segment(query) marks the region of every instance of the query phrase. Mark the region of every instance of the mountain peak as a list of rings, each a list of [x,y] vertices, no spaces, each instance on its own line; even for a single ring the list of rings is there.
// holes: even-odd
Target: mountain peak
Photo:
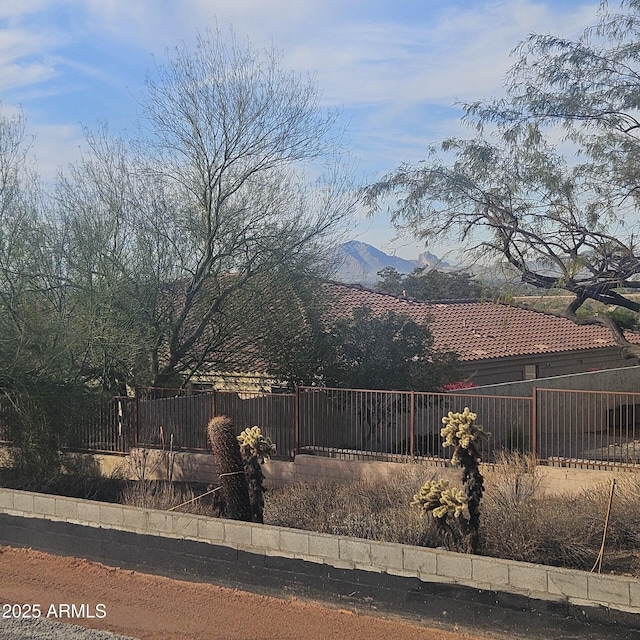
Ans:
[[[336,247],[331,254],[331,259],[335,266],[334,279],[347,283],[358,283],[371,286],[379,281],[378,272],[387,267],[391,267],[400,273],[405,274],[411,273],[416,267],[439,268],[449,268],[450,266],[433,254],[426,252],[421,253],[416,260],[409,260],[399,257],[390,255],[371,245],[357,240],[352,240]]]

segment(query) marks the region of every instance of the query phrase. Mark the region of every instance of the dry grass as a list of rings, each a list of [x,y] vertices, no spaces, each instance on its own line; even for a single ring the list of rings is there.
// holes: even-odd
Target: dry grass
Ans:
[[[433,523],[421,517],[418,510],[410,506],[413,497],[423,483],[446,470],[433,471],[417,465],[408,465],[401,473],[388,480],[362,480],[346,484],[325,482],[315,483],[302,482],[269,491],[265,497],[265,523],[333,534],[415,545],[435,546],[439,544]]]
[[[536,468],[525,458],[516,455],[503,459],[486,477],[487,488],[482,504],[482,554],[530,562],[590,570],[595,564],[602,541],[609,496],[609,483],[574,494],[562,493],[545,496],[541,490]],[[628,556],[627,571],[636,574],[640,573],[640,568],[635,552],[640,542],[640,476],[632,474],[619,479],[614,496],[607,535],[604,568],[607,568],[607,555],[614,557]]]
[[[541,491],[538,470],[529,458],[516,453],[502,458],[485,472],[485,492],[481,505],[481,555],[590,570],[596,562],[602,539],[609,494],[609,484],[575,494],[546,495]],[[425,481],[443,477],[459,485],[461,473],[456,469],[429,469],[419,465],[406,465],[399,474],[388,480],[362,480],[349,483],[303,482],[269,490],[265,496],[264,523],[332,534],[414,545],[434,547],[442,545],[431,516],[421,517],[419,510],[410,506],[413,497]],[[609,525],[603,570],[640,575],[640,473],[620,475],[615,492]],[[130,482],[122,492],[121,501],[125,504],[157,509],[169,509],[203,494],[206,488],[159,481]],[[217,517],[220,513],[215,493],[179,507],[179,511]]]
[[[214,493],[195,500],[195,498],[207,492],[207,488],[156,480],[129,482],[122,492],[120,502],[126,505],[159,510],[173,510],[186,513],[216,517],[220,515],[219,506]]]
[[[501,458],[485,475],[485,492],[481,507],[481,555],[590,570],[596,561],[601,544],[609,493],[608,484],[577,494],[545,495],[541,490],[537,470],[530,459],[518,453]],[[391,481],[360,481],[348,484],[322,483],[299,483],[270,491],[266,496],[265,523],[341,535],[408,544],[436,547],[442,544],[436,533],[433,518],[420,516],[418,510],[408,505],[424,481],[444,476],[445,470],[427,470],[417,465]],[[630,474],[618,482],[610,519],[603,569],[640,575],[640,559],[636,550],[640,545],[640,475]],[[455,478],[459,482],[459,471],[447,470],[447,479]]]
[[[515,454],[501,458],[485,477],[486,490],[481,505],[482,512],[481,529],[481,554],[523,561],[580,568],[591,568],[600,544],[594,519],[585,517],[585,500],[583,496],[565,495],[544,496],[540,490],[540,482],[535,465],[525,456]]]

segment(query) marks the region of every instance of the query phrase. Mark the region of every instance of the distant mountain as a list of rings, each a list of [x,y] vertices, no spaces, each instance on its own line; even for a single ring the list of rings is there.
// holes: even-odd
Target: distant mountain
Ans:
[[[389,255],[367,243],[356,241],[351,241],[336,247],[329,257],[335,269],[334,279],[347,283],[358,283],[369,286],[375,285],[379,281],[378,272],[386,267],[392,267],[400,273],[405,274],[411,273],[417,267],[438,268],[444,270],[451,269],[451,265],[441,260],[436,256],[428,252],[421,253],[415,261]]]
[[[436,255],[427,251],[420,254],[415,262],[417,263],[416,266],[423,267],[430,269],[437,269],[443,271],[455,269],[451,264],[441,259]]]

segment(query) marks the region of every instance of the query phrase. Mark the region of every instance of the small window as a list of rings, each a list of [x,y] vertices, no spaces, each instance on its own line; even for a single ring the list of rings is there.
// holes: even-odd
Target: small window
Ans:
[[[525,380],[533,380],[537,378],[538,377],[537,372],[537,365],[533,364],[531,365],[525,365],[525,367],[524,376]]]

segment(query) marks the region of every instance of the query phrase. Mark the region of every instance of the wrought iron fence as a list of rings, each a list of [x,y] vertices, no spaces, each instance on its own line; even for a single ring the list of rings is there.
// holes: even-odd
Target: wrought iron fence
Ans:
[[[294,451],[295,396],[291,394],[212,392],[182,393],[164,398],[160,393],[151,393],[147,390],[134,401],[134,412],[136,417],[135,442],[139,446],[170,448],[174,450],[202,451],[209,450],[206,427],[212,416],[225,415],[232,419],[238,434],[247,427],[260,426],[265,437],[270,437],[277,447],[276,458],[292,459]]]
[[[42,396],[8,395],[0,396],[0,442],[9,443],[19,442],[21,438],[20,434],[32,429],[55,437],[60,446],[68,450],[118,452],[126,452],[131,444],[132,426],[126,410],[131,398],[106,398],[89,394],[72,397],[46,395]]]
[[[603,466],[635,465],[640,463],[640,394],[636,393],[534,389],[536,416],[536,433],[534,453],[539,460],[552,464],[573,464]]]
[[[439,460],[450,459],[451,452],[443,448],[440,433],[443,418],[449,411],[460,412],[467,406],[478,415],[477,421],[491,436],[481,446],[482,459],[490,463],[504,450],[533,455],[541,463],[611,467],[640,464],[640,393],[625,393],[534,389],[531,397],[490,396],[471,393],[428,393],[299,387],[294,394],[215,392],[183,392],[170,394],[165,390],[143,390],[134,398],[97,399],[74,409],[64,406],[52,408],[33,399],[0,398],[0,442],[16,441],[17,429],[27,420],[44,416],[52,423],[59,423],[62,447],[79,450],[127,453],[132,446],[172,448],[176,451],[209,451],[205,426],[214,415],[226,415],[233,419],[237,432],[256,424],[278,447],[277,458],[290,460],[299,452],[348,458],[408,460],[418,457]]]
[[[150,397],[146,394],[136,398],[135,403],[136,424],[135,441],[137,446],[168,448],[176,450],[207,450],[207,440],[206,427],[211,416],[215,415],[210,394],[201,394],[181,394],[170,397]]]
[[[449,458],[451,454],[443,448],[440,433],[443,417],[450,412],[462,412],[466,406],[479,415],[477,420],[492,436],[481,444],[482,460],[492,461],[498,451],[515,450],[523,453],[527,451],[531,441],[532,398],[487,396],[470,394],[457,394],[331,389],[304,387],[299,391],[299,450],[318,454],[395,459],[422,457],[441,459]]]
[[[121,396],[96,404],[93,410],[85,418],[82,424],[80,438],[79,436],[72,447],[68,442],[66,447],[97,452],[127,453],[131,447],[135,445],[135,425],[134,402],[133,398]]]
[[[214,415],[226,415],[232,419],[238,433],[248,427],[259,426],[264,436],[270,438],[277,448],[274,458],[292,460],[295,454],[296,394],[268,393],[243,394],[227,392],[217,392],[214,397]]]

